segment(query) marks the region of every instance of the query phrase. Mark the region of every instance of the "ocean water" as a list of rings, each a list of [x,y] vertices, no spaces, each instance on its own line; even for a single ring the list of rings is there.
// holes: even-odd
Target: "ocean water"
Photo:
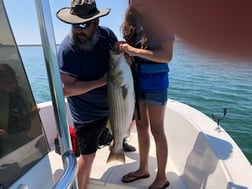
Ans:
[[[170,63],[170,81],[169,98],[177,100],[187,104],[195,108],[209,116],[212,114],[217,115],[221,115],[225,107],[227,111],[226,117],[219,124],[227,131],[240,147],[248,159],[252,164],[252,88],[252,63],[246,62],[242,62],[237,60],[220,58],[212,55],[206,55],[198,50],[187,46],[181,41],[176,41],[174,45],[173,59]],[[49,89],[46,70],[44,62],[42,47],[40,46],[20,46],[19,48],[36,102],[39,103],[51,100]]]

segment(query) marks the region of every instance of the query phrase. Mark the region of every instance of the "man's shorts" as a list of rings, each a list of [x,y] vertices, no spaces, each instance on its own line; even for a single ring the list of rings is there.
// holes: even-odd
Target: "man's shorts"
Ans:
[[[75,124],[76,135],[77,135],[79,147],[80,149],[80,154],[85,155],[95,153],[97,150],[99,145],[102,145],[109,144],[109,142],[111,142],[113,138],[106,127],[106,122],[107,124],[108,117],[104,117],[104,118],[98,120],[90,123],[86,123],[79,125],[80,124]],[[102,144],[101,143],[102,140]]]
[[[168,99],[168,90],[165,90],[161,92],[151,93],[140,93],[136,94],[138,95],[138,100],[144,102],[148,104],[155,105],[165,105],[167,103]]]

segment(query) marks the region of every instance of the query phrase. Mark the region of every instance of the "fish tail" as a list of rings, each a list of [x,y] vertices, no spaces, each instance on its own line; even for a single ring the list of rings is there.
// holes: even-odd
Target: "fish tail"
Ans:
[[[123,150],[122,150],[118,152],[114,152],[112,149],[108,157],[107,162],[108,163],[114,161],[119,161],[123,163],[125,163],[125,155]]]

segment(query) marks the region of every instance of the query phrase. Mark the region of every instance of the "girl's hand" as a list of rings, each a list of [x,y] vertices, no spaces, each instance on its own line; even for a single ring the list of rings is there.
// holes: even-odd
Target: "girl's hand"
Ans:
[[[124,52],[128,54],[130,56],[132,56],[135,52],[136,51],[134,47],[130,46],[129,44],[124,41],[118,41],[115,45],[115,49],[119,51],[120,52]]]
[[[135,56],[136,54],[136,48],[135,48],[130,45],[126,43],[121,43],[119,47],[119,50],[128,54],[130,55],[128,56]]]
[[[125,51],[123,47],[124,44],[128,45],[127,44],[125,41],[119,41],[115,43],[114,46],[114,50],[119,52],[121,52],[119,53],[124,52],[125,59],[126,59],[128,64],[131,66],[132,64],[132,60],[130,55],[126,52]]]
[[[123,52],[121,48],[120,49],[120,45],[126,43],[125,41],[119,41],[115,43],[113,48],[115,49],[113,49],[114,51]]]

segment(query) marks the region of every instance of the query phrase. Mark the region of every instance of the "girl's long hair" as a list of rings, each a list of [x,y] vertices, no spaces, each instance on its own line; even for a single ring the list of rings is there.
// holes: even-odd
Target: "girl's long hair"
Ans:
[[[144,31],[144,28],[141,22],[141,15],[137,12],[138,11],[134,8],[130,4],[125,13],[125,17],[124,21],[120,27],[124,38],[127,43],[134,47],[138,47],[144,49],[148,48],[147,47],[147,37]],[[139,40],[138,38],[140,34],[142,35],[142,38]],[[139,25],[140,23],[143,28],[141,31]],[[140,33],[142,32],[144,33]]]

